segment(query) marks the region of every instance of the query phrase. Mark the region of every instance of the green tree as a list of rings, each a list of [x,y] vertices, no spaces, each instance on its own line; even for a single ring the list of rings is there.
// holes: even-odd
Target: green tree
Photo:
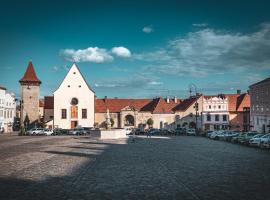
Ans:
[[[147,123],[148,126],[151,127],[153,126],[154,122],[152,118],[149,118],[146,123]]]

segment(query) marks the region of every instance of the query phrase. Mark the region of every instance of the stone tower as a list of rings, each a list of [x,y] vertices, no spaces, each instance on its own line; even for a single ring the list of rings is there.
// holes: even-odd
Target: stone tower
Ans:
[[[30,61],[24,75],[20,80],[21,90],[21,125],[24,126],[33,124],[39,121],[39,99],[40,87],[41,81],[38,79],[33,66],[32,61]]]

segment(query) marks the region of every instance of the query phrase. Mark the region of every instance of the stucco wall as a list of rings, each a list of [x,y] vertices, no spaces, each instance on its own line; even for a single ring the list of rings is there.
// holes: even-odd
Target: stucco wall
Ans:
[[[54,93],[54,126],[57,127],[67,129],[71,128],[71,120],[78,121],[78,125],[84,127],[94,127],[94,91],[90,90],[88,86],[75,64],[74,64],[63,81],[58,89]],[[78,119],[71,119],[71,102],[72,98],[78,98]],[[67,109],[67,118],[62,120],[61,114],[61,109]],[[87,109],[87,119],[82,119],[82,109]]]
[[[22,118],[21,117],[22,123],[25,119],[26,115],[27,115],[31,123],[37,120],[39,120],[39,86],[35,85],[31,85],[27,86],[28,85],[22,85],[21,88],[21,97],[23,101]]]

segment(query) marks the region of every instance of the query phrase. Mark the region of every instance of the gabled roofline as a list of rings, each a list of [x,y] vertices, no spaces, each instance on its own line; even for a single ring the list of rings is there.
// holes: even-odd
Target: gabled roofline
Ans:
[[[58,90],[65,79],[67,75],[71,70],[72,66],[75,65],[83,79],[90,91],[92,91],[95,95],[95,91],[91,88],[81,72],[79,68],[76,64],[75,61],[71,66],[70,68],[63,79],[60,83],[56,90],[54,90],[53,94],[54,96],[54,93]]]

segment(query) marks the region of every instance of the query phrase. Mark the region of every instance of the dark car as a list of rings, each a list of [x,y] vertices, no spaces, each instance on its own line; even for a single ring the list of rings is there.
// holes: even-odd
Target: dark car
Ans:
[[[185,135],[186,133],[186,129],[184,128],[176,128],[175,130],[175,134],[178,135]]]

